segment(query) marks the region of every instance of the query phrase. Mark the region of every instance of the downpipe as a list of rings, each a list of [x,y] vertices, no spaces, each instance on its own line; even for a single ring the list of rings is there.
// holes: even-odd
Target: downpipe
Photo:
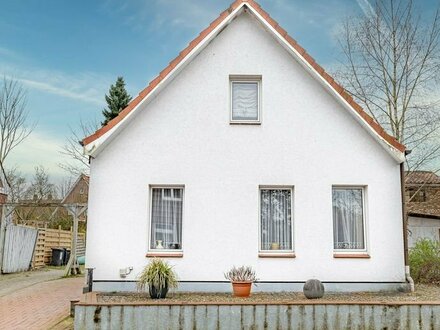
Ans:
[[[410,289],[410,293],[415,291],[414,281],[410,274],[410,270],[408,254],[408,239],[407,234],[408,236],[407,223],[407,214],[406,205],[405,198],[406,200],[405,193],[405,180],[404,167],[404,163],[401,163],[400,166],[401,191],[402,207],[402,219],[403,231],[404,253],[405,275],[406,282],[409,284]],[[405,151],[405,156],[411,152],[409,150]]]
[[[410,287],[410,292],[415,292],[415,288],[414,281],[410,275],[410,267],[409,265],[405,265],[405,276],[406,280],[408,283]]]

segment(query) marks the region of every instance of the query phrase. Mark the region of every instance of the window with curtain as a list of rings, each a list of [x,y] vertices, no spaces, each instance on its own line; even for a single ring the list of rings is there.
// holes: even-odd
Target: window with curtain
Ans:
[[[364,200],[363,196],[364,192],[363,188],[345,188],[333,187],[333,215],[334,237],[334,250],[365,250],[364,219]]]
[[[182,220],[183,198],[183,188],[152,188],[151,191],[152,195],[151,210],[151,236],[150,249],[156,250],[161,249],[182,250]]]
[[[270,189],[262,188],[260,191],[260,232],[261,241],[260,244],[260,249],[263,251],[293,251],[292,236],[292,189]]]
[[[231,103],[232,111],[231,117],[232,121],[245,122],[259,122],[259,81],[231,81],[231,85],[232,101]]]

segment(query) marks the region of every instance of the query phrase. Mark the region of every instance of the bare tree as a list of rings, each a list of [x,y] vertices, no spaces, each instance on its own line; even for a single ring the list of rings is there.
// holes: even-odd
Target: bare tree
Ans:
[[[25,177],[16,167],[6,170],[6,175],[8,182],[10,186],[10,191],[9,198],[11,202],[18,202],[23,199],[25,198],[25,196],[27,189],[27,185]]]
[[[57,189],[55,184],[51,180],[49,175],[44,167],[40,165],[35,167],[33,177],[25,192],[23,201],[32,201],[32,203],[37,203],[54,200],[57,196]],[[45,221],[45,220],[49,219],[55,208],[53,207],[25,207],[21,208],[15,208],[15,214],[20,221],[29,220]]]
[[[76,130],[70,127],[70,135],[67,139],[65,143],[61,148],[60,153],[64,155],[69,156],[70,160],[59,164],[60,167],[72,175],[77,176],[83,173],[88,174],[89,172],[89,161],[88,156],[84,155],[83,148],[80,144],[80,142],[83,138],[92,134],[100,127],[99,123],[96,121],[87,122],[80,120],[79,126]]]
[[[0,163],[3,164],[10,152],[27,138],[31,132],[33,127],[27,124],[28,111],[26,109],[26,93],[21,85],[15,80],[4,77],[0,84]]]
[[[75,183],[72,176],[64,178],[57,186],[57,188],[59,195],[60,199],[63,199],[69,192],[72,188],[74,183]]]
[[[56,197],[57,191],[55,184],[51,182],[49,175],[44,167],[40,165],[35,167],[35,172],[31,183],[26,192],[26,196],[28,199],[32,199],[37,202],[43,200],[50,200]]]
[[[439,90],[440,64],[440,17],[438,8],[434,13],[431,20],[422,19],[412,0],[376,0],[370,13],[360,17],[347,19],[344,23],[339,40],[345,59],[337,75],[350,93],[369,113],[372,117],[400,142],[406,145],[412,152],[407,161],[407,169],[411,171],[432,166],[433,162],[440,158],[440,94]]]

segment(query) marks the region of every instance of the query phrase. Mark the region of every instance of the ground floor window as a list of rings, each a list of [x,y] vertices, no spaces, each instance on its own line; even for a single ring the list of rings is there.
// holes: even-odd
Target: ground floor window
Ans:
[[[151,234],[150,249],[155,250],[165,249],[178,250],[182,250],[182,222],[183,196],[184,190],[183,188],[173,187],[159,188],[153,187],[151,190]]]
[[[292,236],[292,188],[260,188],[260,251],[267,251],[275,252],[280,251],[293,251]]]
[[[334,238],[334,250],[365,250],[365,232],[364,187],[333,187],[333,216]]]

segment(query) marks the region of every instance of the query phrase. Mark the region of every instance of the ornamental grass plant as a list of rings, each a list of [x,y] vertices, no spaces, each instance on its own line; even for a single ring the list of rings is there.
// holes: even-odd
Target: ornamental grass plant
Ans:
[[[159,258],[154,258],[146,265],[141,273],[138,278],[137,287],[139,291],[145,291],[146,287],[154,287],[159,290],[167,288],[177,288],[178,284],[178,279],[177,275],[170,265],[165,261]]]

